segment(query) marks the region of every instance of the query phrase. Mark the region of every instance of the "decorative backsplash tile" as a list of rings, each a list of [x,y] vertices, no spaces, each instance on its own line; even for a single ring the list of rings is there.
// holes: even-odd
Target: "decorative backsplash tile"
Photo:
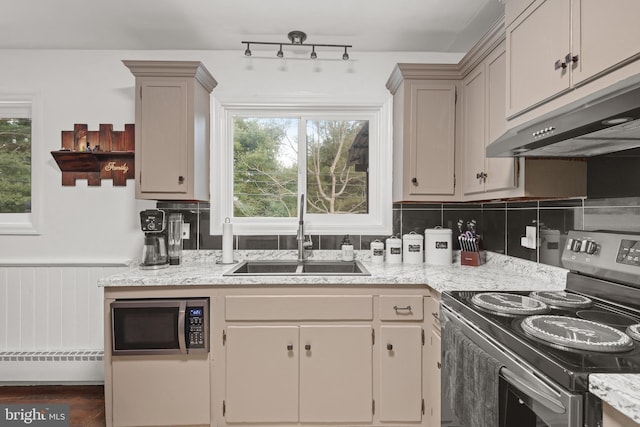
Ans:
[[[574,229],[594,230],[599,229],[640,232],[640,197],[589,199],[580,198],[534,201],[475,203],[393,203],[393,234],[400,236],[413,231],[424,234],[424,229],[439,226],[453,230],[454,249],[458,249],[458,221],[476,221],[477,232],[483,237],[484,248],[490,251],[552,265],[559,265],[560,256],[568,231]],[[221,249],[221,235],[210,235],[210,207],[208,203],[176,203],[158,202],[158,208],[182,213],[190,228],[189,239],[184,241],[184,249]],[[249,249],[289,250],[297,249],[296,236],[292,234],[260,236],[235,236],[234,249],[244,250]],[[314,250],[338,250],[345,235],[311,235]],[[520,238],[525,235],[525,226],[537,226],[540,243],[538,249],[530,249],[520,246]],[[377,239],[383,241],[390,236],[349,235],[355,250],[368,250],[371,242]]]

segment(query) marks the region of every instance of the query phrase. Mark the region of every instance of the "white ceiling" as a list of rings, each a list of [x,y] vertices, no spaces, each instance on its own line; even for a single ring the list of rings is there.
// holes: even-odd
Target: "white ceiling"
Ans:
[[[2,0],[0,7],[0,48],[17,49],[104,49],[127,50],[242,50],[241,40],[280,42],[288,42],[286,35],[290,30],[301,30],[308,34],[306,43],[333,44],[352,44],[354,51],[397,52],[402,51],[467,52],[504,10],[503,0],[182,0]]]

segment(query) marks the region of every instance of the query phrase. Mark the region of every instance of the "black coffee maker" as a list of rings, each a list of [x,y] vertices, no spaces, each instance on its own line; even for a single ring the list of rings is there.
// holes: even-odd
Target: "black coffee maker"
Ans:
[[[161,210],[145,210],[140,212],[141,228],[145,235],[140,266],[143,269],[155,269],[169,267],[169,259],[167,249],[167,234],[165,212]]]

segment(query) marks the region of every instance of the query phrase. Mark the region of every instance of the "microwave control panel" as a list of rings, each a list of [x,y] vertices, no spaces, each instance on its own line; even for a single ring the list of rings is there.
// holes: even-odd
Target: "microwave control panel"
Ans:
[[[188,341],[187,345],[190,349],[201,348],[205,348],[205,307],[201,306],[189,306],[187,309],[187,320],[186,324]]]

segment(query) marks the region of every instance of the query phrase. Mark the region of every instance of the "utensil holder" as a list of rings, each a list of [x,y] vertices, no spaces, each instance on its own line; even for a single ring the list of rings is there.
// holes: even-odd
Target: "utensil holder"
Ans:
[[[460,261],[461,265],[476,266],[480,266],[486,262],[486,252],[482,251],[477,252],[465,251],[461,251],[460,257]]]

